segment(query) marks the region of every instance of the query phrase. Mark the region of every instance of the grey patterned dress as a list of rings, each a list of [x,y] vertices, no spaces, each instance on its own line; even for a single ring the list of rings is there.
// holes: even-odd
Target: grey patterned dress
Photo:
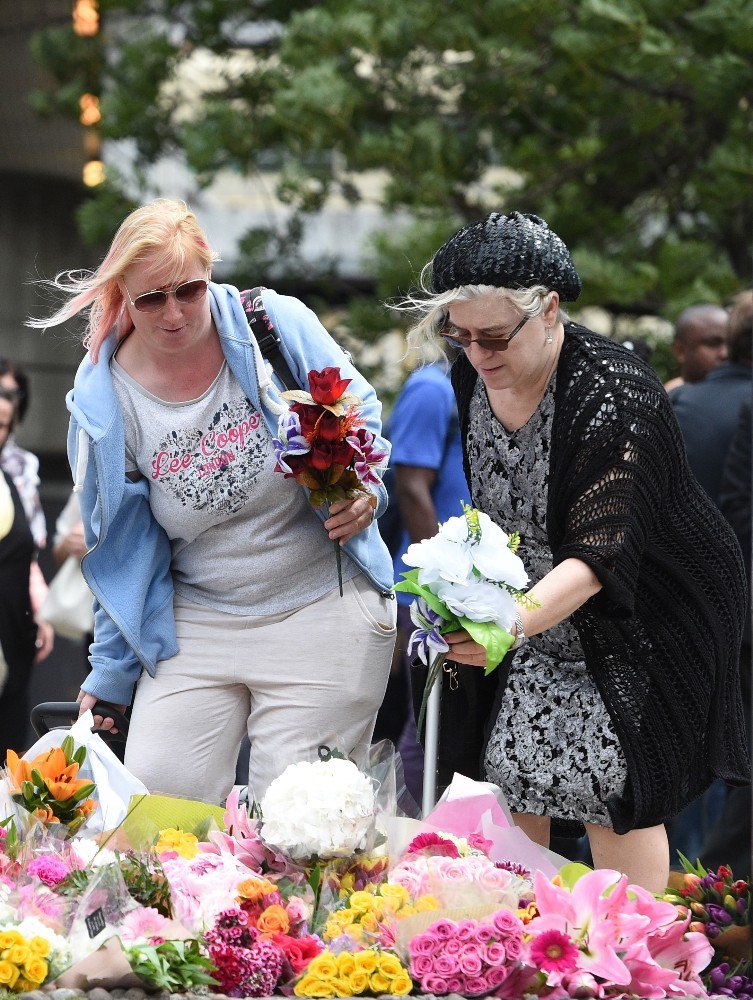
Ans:
[[[570,618],[529,640],[514,657],[502,706],[487,747],[485,763],[486,777],[502,788],[513,811],[612,826],[605,803],[610,796],[621,793],[627,774],[624,757],[605,707],[586,666],[579,638]],[[523,427],[509,433],[492,413],[483,383],[478,379],[471,403],[467,447],[472,476],[472,493],[475,505],[487,513],[507,531],[519,530],[522,538],[520,552],[533,585],[552,568],[552,554],[547,540],[546,523],[549,459],[554,408],[554,383],[552,379],[536,412]]]

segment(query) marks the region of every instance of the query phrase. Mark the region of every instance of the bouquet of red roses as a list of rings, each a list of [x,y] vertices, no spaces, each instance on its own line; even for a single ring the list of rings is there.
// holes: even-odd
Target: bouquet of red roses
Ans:
[[[373,470],[385,465],[388,455],[377,447],[374,436],[365,426],[365,420],[359,409],[362,399],[347,392],[351,379],[342,379],[339,367],[308,372],[309,393],[297,389],[282,393],[282,398],[290,402],[289,408],[278,419],[278,436],[274,441],[277,463],[276,470],[288,478],[292,478],[310,490],[309,501],[317,508],[364,494],[376,508],[377,498],[368,488],[368,484],[378,485],[381,481]],[[341,597],[343,593],[339,543],[334,541]]]

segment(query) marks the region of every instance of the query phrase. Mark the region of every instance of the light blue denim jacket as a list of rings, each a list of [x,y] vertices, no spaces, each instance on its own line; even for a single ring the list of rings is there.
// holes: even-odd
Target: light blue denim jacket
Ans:
[[[160,661],[178,653],[174,618],[170,543],[164,530],[155,519],[150,508],[148,478],[133,482],[126,478],[124,422],[113,388],[109,362],[118,343],[113,332],[102,346],[98,363],[93,363],[89,355],[82,361],[66,401],[71,415],[67,449],[80,502],[88,551],[82,561],[82,571],[94,595],[95,637],[90,650],[91,672],[81,687],[87,692],[114,704],[128,703],[143,667],[153,676]],[[265,289],[262,301],[282,341],[282,352],[300,385],[307,386],[307,371],[339,366],[344,377],[352,379],[349,390],[362,399],[367,428],[378,437],[378,445],[389,453],[389,445],[381,436],[381,406],[372,387],[358,372],[312,312],[296,299]],[[238,290],[230,285],[209,284],[211,310],[227,362],[251,404],[263,415],[271,433],[276,435],[277,419],[260,397],[257,357]],[[379,591],[388,592],[393,583],[391,559],[375,523],[346,543],[346,552]],[[375,490],[378,500],[377,517],[387,508],[387,493],[381,485]],[[270,394],[277,396],[276,384]]]

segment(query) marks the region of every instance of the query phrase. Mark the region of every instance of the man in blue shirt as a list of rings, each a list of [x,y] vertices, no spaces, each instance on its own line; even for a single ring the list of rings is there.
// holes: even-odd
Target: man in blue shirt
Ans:
[[[392,444],[391,463],[395,470],[396,494],[404,530],[394,563],[395,580],[401,580],[401,574],[410,569],[401,558],[410,543],[435,535],[438,524],[462,512],[461,501],[471,502],[462,466],[461,439],[455,399],[449,378],[449,367],[445,360],[418,368],[408,379],[395,405],[389,424],[389,434]],[[408,790],[420,804],[423,776],[423,752],[417,741],[414,715],[410,710],[399,744]],[[407,653],[407,642],[414,627],[410,617],[411,594],[398,593],[398,641],[403,650],[403,669],[407,681],[410,677],[410,658]]]

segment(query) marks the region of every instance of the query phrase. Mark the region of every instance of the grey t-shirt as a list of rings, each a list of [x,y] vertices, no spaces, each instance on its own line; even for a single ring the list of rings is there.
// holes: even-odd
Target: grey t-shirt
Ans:
[[[306,604],[338,586],[334,546],[299,484],[276,472],[273,441],[261,414],[255,410],[225,362],[213,384],[197,399],[176,403],[160,400],[131,378],[113,357],[111,364],[115,391],[125,419],[126,472],[136,471],[149,480],[151,510],[170,538],[172,549],[172,570],[176,593],[187,600],[233,614],[262,615],[284,612]],[[359,570],[343,551],[343,579],[352,579]]]

